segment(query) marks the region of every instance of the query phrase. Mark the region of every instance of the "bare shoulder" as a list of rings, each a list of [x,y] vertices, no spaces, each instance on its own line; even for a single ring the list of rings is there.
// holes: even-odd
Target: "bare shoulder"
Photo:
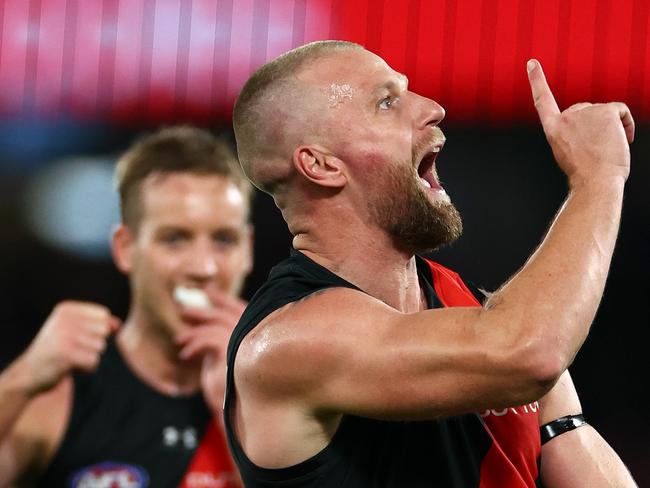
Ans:
[[[314,418],[344,413],[382,419],[428,419],[480,410],[498,405],[516,405],[537,399],[546,386],[539,377],[537,364],[525,356],[526,349],[514,349],[508,329],[500,326],[501,317],[492,318],[480,307],[448,307],[404,313],[362,292],[350,289],[332,288],[282,308],[270,315],[244,339],[235,363],[235,383],[242,407],[259,411],[272,405],[281,411],[291,410],[293,419],[310,415]]]
[[[265,391],[273,395],[286,396],[292,393],[303,394],[322,382],[324,376],[333,373],[341,357],[348,356],[368,322],[373,322],[375,331],[381,330],[381,316],[388,317],[400,313],[370,296],[357,290],[344,288],[330,288],[315,292],[300,300],[289,304],[272,313],[244,338],[236,357],[235,376],[239,390],[242,386]]]

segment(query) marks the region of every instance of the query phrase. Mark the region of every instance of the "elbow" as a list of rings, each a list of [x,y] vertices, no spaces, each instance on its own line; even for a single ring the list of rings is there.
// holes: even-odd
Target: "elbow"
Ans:
[[[536,400],[540,398],[550,391],[557,382],[568,366],[568,362],[560,352],[556,349],[550,349],[539,344],[529,344],[525,347],[523,347],[517,361],[521,367],[520,371],[522,375],[522,391],[526,392],[526,396],[532,401]]]
[[[533,383],[539,391],[538,396],[540,397],[547,393],[557,382],[566,369],[563,362],[555,358],[542,358],[534,364],[530,371],[531,377]]]

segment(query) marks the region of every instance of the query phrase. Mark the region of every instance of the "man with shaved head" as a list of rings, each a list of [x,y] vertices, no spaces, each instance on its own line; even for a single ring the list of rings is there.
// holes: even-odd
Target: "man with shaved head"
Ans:
[[[438,126],[446,114],[440,104],[409,91],[407,78],[360,45],[327,40],[301,46],[265,64],[246,83],[235,105],[234,124],[240,161],[251,182],[274,197],[294,237],[292,255],[277,266],[249,304],[229,341],[225,419],[231,449],[247,487],[469,487],[500,488],[521,487],[636,486],[617,454],[583,418],[580,403],[567,370],[587,335],[602,294],[619,226],[623,188],[629,172],[629,147],[635,126],[625,104],[580,104],[560,112],[537,60],[528,62],[528,74],[535,105],[557,163],[567,177],[570,191],[542,243],[518,273],[482,303],[453,271],[418,255],[455,241],[461,234],[461,219],[438,179],[435,164],[446,139]]]

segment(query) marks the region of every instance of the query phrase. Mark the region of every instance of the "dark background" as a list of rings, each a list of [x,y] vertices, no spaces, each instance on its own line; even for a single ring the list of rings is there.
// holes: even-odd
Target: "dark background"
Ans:
[[[60,214],[56,203],[75,193],[63,186],[58,191],[51,171],[72,156],[85,168],[112,169],[112,161],[139,135],[165,124],[188,122],[206,127],[232,140],[229,119],[233,97],[251,70],[282,51],[313,39],[342,38],[365,44],[410,77],[413,89],[437,99],[449,112],[442,127],[449,139],[437,162],[441,179],[464,218],[465,234],[456,244],[435,254],[435,258],[485,289],[495,289],[519,268],[540,241],[566,193],[565,179],[554,163],[530,102],[524,67],[529,56],[541,59],[562,108],[577,101],[626,100],[638,121],[637,136],[632,147],[632,171],[627,186],[621,230],[605,294],[590,335],[571,369],[588,418],[617,450],[641,486],[650,486],[650,428],[645,420],[650,385],[646,337],[649,282],[650,98],[649,1],[460,1],[313,1],[287,0],[99,1],[47,0],[18,2],[0,1],[0,214],[3,229],[0,241],[0,364],[5,365],[24,349],[58,300],[69,298],[98,301],[124,317],[128,304],[127,280],[114,269],[106,248],[116,198],[105,176],[99,180],[105,194],[96,190]],[[243,292],[247,299],[264,280],[271,266],[288,254],[291,236],[269,197],[258,194],[254,206],[256,267]],[[65,230],[65,221],[96,223],[100,214],[106,222],[98,227],[94,241],[55,240],[39,232],[39,221]],[[44,195],[35,182],[51,183],[51,203],[36,203],[34,194]],[[35,225],[30,217],[39,207],[45,214]],[[62,180],[75,182],[75,169]]]

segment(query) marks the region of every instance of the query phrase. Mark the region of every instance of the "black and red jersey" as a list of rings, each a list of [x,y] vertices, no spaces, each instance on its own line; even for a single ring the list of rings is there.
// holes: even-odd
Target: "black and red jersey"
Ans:
[[[205,402],[201,393],[185,396],[170,396],[162,394],[145,383],[133,373],[121,355],[112,337],[96,371],[90,374],[80,373],[74,375],[74,393],[70,417],[62,442],[51,463],[35,485],[41,487],[81,488],[96,487],[125,488],[234,488],[237,478],[222,430]]]
[[[334,287],[358,288],[297,251],[293,250],[289,258],[273,268],[266,283],[255,293],[231,338],[228,353],[228,373],[225,406],[226,430],[232,453],[247,488],[279,487],[310,488],[322,487],[353,488],[529,488],[540,486],[538,465],[541,451],[537,413],[538,405],[534,404],[427,421],[384,421],[344,414],[337,432],[327,446],[314,456],[296,465],[278,469],[270,469],[257,466],[249,460],[235,437],[229,420],[234,391],[233,365],[238,348],[245,336],[270,313],[287,304],[296,301],[318,290]],[[480,306],[478,300],[456,273],[436,263],[417,257],[419,280],[425,288],[429,307],[460,306]]]

